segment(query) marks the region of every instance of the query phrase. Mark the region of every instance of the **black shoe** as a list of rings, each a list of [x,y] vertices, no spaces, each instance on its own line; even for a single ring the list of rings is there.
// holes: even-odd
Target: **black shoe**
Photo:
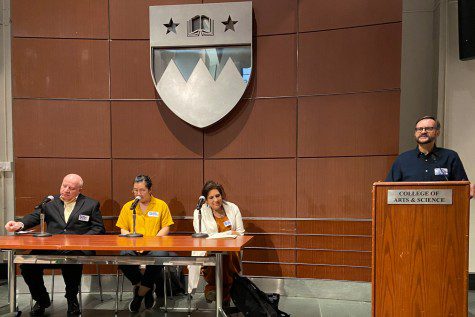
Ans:
[[[68,304],[67,316],[79,316],[81,313],[78,301],[76,297],[72,297],[74,298],[67,298],[67,306]]]
[[[155,305],[155,302],[153,294],[154,294],[153,289],[151,289],[145,294],[144,299],[144,304],[146,309],[153,309]]]
[[[134,296],[132,300],[129,304],[129,311],[132,312],[138,312],[140,309],[142,301],[144,297],[138,295],[138,287],[137,287],[135,288],[134,289]]]
[[[50,298],[49,300],[49,295],[46,295],[41,301],[37,301],[33,307],[30,313],[30,316],[43,316],[46,308],[50,307],[51,303]]]

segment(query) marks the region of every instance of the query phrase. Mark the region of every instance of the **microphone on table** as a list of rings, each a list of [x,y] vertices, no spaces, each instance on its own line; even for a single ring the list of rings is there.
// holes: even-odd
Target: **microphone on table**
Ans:
[[[204,196],[200,196],[199,199],[198,203],[196,207],[196,210],[200,210],[203,204],[205,203],[206,199]]]
[[[205,203],[206,199],[204,196],[200,196],[199,199],[196,209],[198,212],[199,230],[199,232],[197,233],[192,234],[192,237],[195,238],[204,238],[208,237],[208,234],[204,233],[201,232],[202,213],[201,210],[202,205]]]
[[[39,209],[40,211],[40,232],[33,235],[35,237],[47,237],[52,236],[52,234],[44,231],[45,213],[43,209],[46,204],[51,201],[55,199],[54,198],[52,195],[50,195],[46,197],[45,198],[41,203],[36,206],[35,205],[35,209]]]
[[[134,212],[137,205],[141,199],[141,197],[140,196],[136,196],[135,199],[132,204],[130,208],[130,210],[134,210]]]
[[[133,232],[125,235],[127,237],[143,237],[143,234],[137,233],[136,230],[136,207],[139,202],[140,202],[141,198],[140,196],[136,196],[132,204],[131,205],[130,210],[133,210],[132,219],[133,217]]]
[[[36,207],[35,205],[35,209],[41,209],[42,211],[42,207],[47,203],[55,199],[54,198],[52,195],[48,195],[50,196],[45,197],[43,201],[39,204]]]

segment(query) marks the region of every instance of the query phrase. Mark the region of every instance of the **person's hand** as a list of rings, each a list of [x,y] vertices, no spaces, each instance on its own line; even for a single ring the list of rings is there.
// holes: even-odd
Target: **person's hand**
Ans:
[[[472,199],[475,195],[475,184],[471,183],[473,184],[470,184],[470,199]]]
[[[18,230],[22,229],[23,225],[23,223],[21,222],[10,221],[6,223],[5,228],[8,232],[14,232]]]

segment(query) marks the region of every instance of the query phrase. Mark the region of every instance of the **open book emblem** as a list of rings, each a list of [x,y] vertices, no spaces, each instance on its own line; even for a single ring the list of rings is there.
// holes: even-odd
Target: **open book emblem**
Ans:
[[[187,123],[200,128],[208,127],[220,120],[232,110],[242,97],[248,85],[252,71],[252,2],[235,2],[206,4],[153,6],[149,7],[150,17],[150,63],[152,79],[160,97],[170,110]]]
[[[208,17],[204,15],[196,15],[196,16],[189,20],[188,23],[188,32],[187,36],[213,36],[214,34],[214,20],[213,20]]]

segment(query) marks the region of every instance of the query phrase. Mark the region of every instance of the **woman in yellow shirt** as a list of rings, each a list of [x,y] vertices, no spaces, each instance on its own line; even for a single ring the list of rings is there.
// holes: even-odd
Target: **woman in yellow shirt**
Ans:
[[[145,175],[138,175],[134,180],[132,192],[135,197],[140,197],[140,200],[136,207],[136,222],[135,231],[146,236],[164,236],[169,234],[170,226],[174,223],[171,216],[169,208],[165,202],[152,196],[152,182],[149,176]],[[150,309],[154,307],[155,303],[153,295],[153,290],[154,284],[164,266],[147,265],[143,274],[140,270],[139,265],[120,265],[119,267],[134,286],[134,296],[129,305],[130,312],[138,312],[141,306],[142,300],[144,300],[145,308]],[[121,230],[121,234],[128,234],[133,232],[133,211],[131,207],[134,200],[131,200],[123,206],[116,224]],[[170,254],[165,251],[144,251],[128,250],[121,252],[121,255],[152,256],[167,256]]]

